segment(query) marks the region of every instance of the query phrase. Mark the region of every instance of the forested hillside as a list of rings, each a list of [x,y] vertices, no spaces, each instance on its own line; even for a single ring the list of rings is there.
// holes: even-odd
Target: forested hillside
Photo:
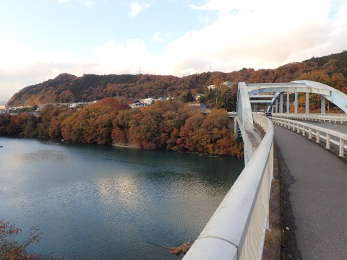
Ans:
[[[250,69],[245,69],[228,73],[216,72],[210,72],[192,75],[180,78],[173,76],[145,75],[86,75],[79,77],[67,74],[61,74],[55,78],[39,84],[27,87],[22,90],[13,96],[8,103],[9,106],[30,105],[57,102],[67,102],[90,101],[101,99],[107,97],[123,97],[129,99],[133,99],[149,97],[178,96],[190,90],[192,94],[203,93],[208,85],[227,80],[236,83],[240,81],[253,82],[285,82],[298,79],[309,79],[326,83],[347,93],[347,51],[344,52],[318,58],[312,58],[306,61],[287,64],[276,69],[262,69],[258,70]]]
[[[61,140],[70,143],[98,144],[135,147],[143,149],[164,149],[174,151],[206,153],[216,155],[229,155],[240,158],[243,156],[242,143],[235,139],[230,128],[230,120],[225,110],[213,110],[208,115],[202,114],[199,108],[174,101],[162,101],[145,108],[131,109],[119,99],[113,98],[106,98],[98,102],[73,111],[65,107],[49,105],[43,109],[40,118],[28,113],[21,113],[17,115],[0,114],[0,136],[9,136]]]

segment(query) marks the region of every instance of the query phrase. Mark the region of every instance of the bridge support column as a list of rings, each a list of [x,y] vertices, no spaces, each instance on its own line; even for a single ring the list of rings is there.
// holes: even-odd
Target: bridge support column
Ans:
[[[289,104],[290,95],[291,94],[287,93],[286,100],[286,113],[290,113],[290,102]]]
[[[325,114],[326,113],[325,106],[326,103],[325,98],[324,96],[321,96],[321,114]]]
[[[275,105],[275,113],[278,113],[279,111],[278,107],[279,109],[279,103],[277,98]]]
[[[298,112],[298,94],[299,93],[295,92],[294,107],[294,113],[297,114]]]
[[[279,113],[283,113],[283,94],[281,94],[280,97],[280,102]]]
[[[308,114],[309,112],[309,94],[307,91],[306,93],[305,108],[305,113]]]

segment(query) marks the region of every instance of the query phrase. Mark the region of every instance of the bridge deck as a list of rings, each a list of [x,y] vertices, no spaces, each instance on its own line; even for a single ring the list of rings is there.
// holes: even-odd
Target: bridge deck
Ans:
[[[292,205],[296,228],[296,234],[298,247],[302,255],[303,259],[311,260],[320,259],[327,259],[332,260],[347,259],[347,163],[340,159],[335,155],[327,151],[309,140],[286,129],[279,127],[275,127],[275,139],[282,155],[289,173],[294,179],[294,183],[289,186],[290,200]]]

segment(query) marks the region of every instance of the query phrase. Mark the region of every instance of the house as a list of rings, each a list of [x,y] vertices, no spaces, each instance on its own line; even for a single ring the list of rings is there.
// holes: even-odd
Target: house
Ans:
[[[69,106],[67,106],[71,109],[74,109],[82,106],[86,104],[83,102],[76,102],[74,103],[69,103]]]
[[[133,103],[128,105],[132,108],[136,108],[149,106],[153,104],[158,101],[166,100],[170,100],[169,99],[161,97],[162,98],[148,98],[137,100]]]
[[[209,89],[207,90],[212,90],[216,89],[216,86],[214,85],[210,85],[206,87]]]
[[[146,105],[150,105],[154,103],[156,100],[152,98],[144,98],[146,99],[141,99],[140,102],[146,104]]]
[[[142,102],[138,101],[135,102],[131,104],[128,105],[132,108],[137,108],[144,107],[148,106],[148,105]]]

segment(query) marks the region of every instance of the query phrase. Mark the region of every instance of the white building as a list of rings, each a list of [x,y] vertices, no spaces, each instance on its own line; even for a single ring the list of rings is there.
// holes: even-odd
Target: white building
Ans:
[[[144,99],[140,99],[140,102],[146,104],[146,105],[150,105],[154,103],[156,100],[152,98],[146,98]]]
[[[159,99],[151,98],[144,98],[146,99],[142,99],[138,100],[135,102],[131,104],[128,105],[132,108],[136,108],[149,106],[153,104],[158,101],[165,100],[164,98],[157,98]]]
[[[137,101],[134,103],[128,105],[132,108],[139,108],[148,106],[148,104],[138,101]]]

